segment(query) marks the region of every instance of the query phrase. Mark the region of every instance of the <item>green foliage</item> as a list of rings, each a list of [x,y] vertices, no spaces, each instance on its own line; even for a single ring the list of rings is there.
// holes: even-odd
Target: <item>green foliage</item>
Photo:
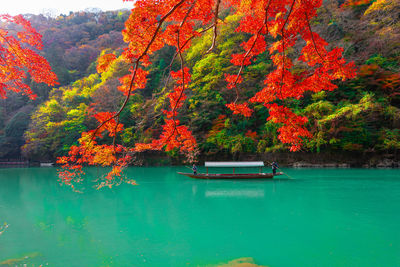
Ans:
[[[332,45],[344,47],[345,56],[360,66],[358,77],[351,81],[337,82],[337,91],[316,93],[305,92],[303,100],[291,99],[286,102],[297,113],[309,119],[307,127],[313,133],[313,138],[304,141],[304,150],[313,152],[328,151],[391,151],[400,149],[400,99],[398,82],[399,64],[399,24],[396,20],[397,1],[390,0],[385,4],[372,4],[364,14],[359,10],[355,13],[339,13],[336,5],[327,2],[319,11],[320,17],[312,23]],[[52,159],[57,156],[64,155],[71,145],[75,143],[82,131],[95,128],[98,123],[89,115],[101,111],[117,111],[124,98],[116,89],[119,85],[118,79],[128,73],[129,65],[120,59],[113,62],[108,70],[100,75],[94,74],[96,62],[99,55],[112,52],[119,56],[124,46],[120,32],[128,12],[108,12],[95,15],[84,12],[80,15],[74,13],[54,19],[42,19],[33,15],[33,24],[43,35],[45,46],[43,51],[59,77],[61,87],[52,89],[47,87],[31,86],[39,95],[39,105],[31,117],[29,127],[25,132],[24,156],[34,159]],[[228,15],[229,10],[224,10],[226,16],[219,25],[217,44],[212,51],[204,53],[210,48],[213,36],[212,30],[192,40],[193,45],[185,53],[185,65],[191,69],[192,81],[188,89],[188,99],[179,117],[182,124],[188,125],[195,135],[202,153],[208,155],[248,153],[266,153],[287,150],[277,138],[279,125],[267,120],[269,115],[267,108],[259,104],[251,104],[255,115],[249,119],[233,115],[224,105],[236,99],[236,93],[226,88],[225,73],[235,74],[239,69],[230,63],[231,55],[243,51],[239,44],[249,36],[233,32],[241,17]],[[130,99],[120,118],[125,128],[118,141],[131,147],[137,142],[148,142],[159,135],[159,126],[163,120],[161,109],[166,106],[166,100],[172,86],[167,80],[170,70],[176,70],[180,63],[177,58],[171,63],[175,50],[171,47],[166,47],[151,56],[152,65],[146,67],[149,72],[146,88],[138,91]],[[4,154],[5,148],[21,146],[14,137],[22,134],[29,120],[29,113],[22,110],[27,101],[26,97],[12,94],[0,107],[0,150]],[[263,80],[272,67],[269,51],[259,55],[253,64],[242,69],[243,82],[238,86],[239,102],[252,96],[257,91],[264,87]],[[304,75],[304,65],[295,61],[295,75]],[[172,150],[168,155],[173,158],[178,154]],[[296,47],[289,53],[298,53],[300,48]],[[393,23],[382,23],[390,18]]]
[[[25,138],[26,142],[23,148],[23,156],[34,160],[53,159],[59,156],[65,155],[71,146],[76,144],[82,132],[96,127],[97,123],[90,115],[91,112],[114,111],[109,109],[120,105],[121,97],[121,93],[117,92],[113,95],[108,91],[104,94],[103,89],[106,88],[108,83],[116,83],[121,73],[119,63],[115,63],[113,67],[106,72],[101,77],[97,74],[92,74],[85,78],[76,81],[69,86],[53,89],[49,96],[49,100],[40,105],[33,114],[31,122],[28,129],[25,133]],[[130,112],[128,108],[121,114],[121,122],[124,123],[126,119],[129,127],[129,116]],[[95,98],[98,106],[92,104],[92,98]],[[134,102],[134,97],[130,104]]]
[[[18,112],[17,114],[12,117],[5,127],[5,135],[8,137],[13,137],[22,136],[23,133],[26,129],[29,123],[29,114],[28,114],[24,112]]]
[[[319,102],[313,103],[309,105],[304,109],[304,113],[308,116],[309,119],[320,119],[324,117],[324,116],[332,113],[335,109],[334,105],[331,102],[327,101],[320,100]]]
[[[380,139],[382,142],[382,148],[388,150],[399,150],[400,148],[400,130],[398,129],[385,129],[385,128],[380,131]]]
[[[4,108],[0,107],[0,129],[3,129],[5,125],[6,115],[4,111]],[[1,131],[0,133],[1,135]]]
[[[375,54],[365,62],[366,64],[370,65],[375,64],[385,69],[389,70],[393,69],[397,69],[399,68],[399,64],[398,61],[393,58],[391,59],[385,58],[378,54]]]
[[[20,147],[24,144],[22,137],[29,124],[30,120],[30,113],[33,108],[28,106],[22,109],[9,119],[4,128],[3,133],[0,137],[0,157],[11,158],[19,158],[19,150],[14,149]]]

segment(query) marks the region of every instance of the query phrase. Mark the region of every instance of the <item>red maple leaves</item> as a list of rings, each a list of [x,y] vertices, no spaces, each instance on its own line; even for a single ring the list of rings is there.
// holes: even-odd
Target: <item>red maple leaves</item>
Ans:
[[[69,155],[58,159],[65,169],[59,173],[65,183],[70,184],[79,180],[84,165],[114,166],[102,185],[111,186],[113,176],[120,176],[122,168],[128,164],[134,151],[155,150],[164,149],[168,151],[176,149],[187,156],[196,154],[197,143],[188,127],[180,124],[178,117],[187,97],[187,89],[191,79],[190,70],[185,64],[184,53],[191,45],[191,40],[208,31],[213,31],[213,36],[210,48],[205,53],[213,52],[218,34],[218,25],[221,19],[220,13],[223,8],[230,7],[231,12],[242,18],[236,31],[245,33],[250,37],[240,45],[244,52],[232,55],[231,62],[238,70],[234,73],[226,74],[227,88],[233,89],[236,96],[234,101],[226,106],[235,114],[241,114],[247,117],[252,115],[251,103],[262,103],[269,113],[269,119],[281,125],[279,129],[279,138],[282,142],[290,144],[292,152],[300,149],[303,138],[308,138],[312,136],[304,126],[307,121],[305,117],[299,116],[283,105],[287,99],[300,99],[306,91],[318,92],[322,90],[334,90],[336,86],[333,81],[350,79],[355,76],[355,68],[353,63],[346,63],[342,55],[343,50],[339,48],[328,49],[328,43],[311,29],[310,22],[317,15],[316,10],[322,5],[322,0],[255,0],[251,1],[229,0],[137,0],[123,32],[124,40],[129,44],[120,59],[132,63],[129,75],[120,78],[121,85],[117,88],[124,93],[126,98],[120,109],[116,113],[105,112],[94,115],[100,124],[97,129],[82,134],[78,146],[71,147]],[[119,122],[119,116],[135,90],[145,88],[148,73],[144,68],[150,64],[149,56],[166,45],[173,46],[176,50],[174,58],[180,61],[180,69],[170,74],[175,84],[168,95],[169,107],[163,110],[165,121],[160,136],[147,144],[136,144],[135,148],[131,149],[115,144],[116,135],[124,129]],[[41,37],[22,16],[0,15],[1,20],[18,26],[15,31],[0,29],[0,96],[5,97],[7,90],[26,93],[31,99],[35,97],[29,86],[23,83],[27,71],[34,81],[54,85],[56,81],[56,77],[46,60],[34,51],[42,48]],[[258,55],[268,51],[276,69],[266,75],[263,88],[250,99],[244,99],[240,92],[240,85],[243,81],[242,73],[245,67],[255,61]],[[106,72],[117,57],[111,53],[99,57],[97,68],[98,72]],[[113,140],[112,145],[98,144],[99,137],[107,136]],[[298,47],[301,42],[305,43],[299,56],[292,52],[294,47]],[[294,66],[300,64],[302,71],[294,71]]]
[[[246,117],[250,117],[252,114],[253,110],[248,107],[248,103],[244,102],[246,103],[238,104],[234,103],[226,104],[226,105],[229,109],[233,111],[233,114],[240,114]]]
[[[123,176],[121,171],[129,164],[132,159],[132,150],[128,149],[121,145],[115,144],[115,139],[112,145],[104,144],[98,144],[96,139],[105,136],[115,138],[117,133],[123,130],[123,125],[119,123],[114,114],[109,112],[102,112],[94,115],[100,124],[100,125],[97,129],[87,132],[83,132],[80,139],[78,141],[80,146],[72,146],[67,156],[59,157],[57,163],[62,165],[62,170],[59,171],[59,176],[62,182],[74,188],[77,183],[81,182],[81,176],[85,173],[83,169],[84,166],[112,166],[111,171],[106,174],[96,188],[100,188],[106,186],[110,187],[117,183],[126,182],[124,183],[135,184],[133,180]],[[119,179],[114,179],[119,176]]]
[[[146,86],[147,72],[143,69],[150,64],[149,55],[167,45],[175,47],[176,51],[174,58],[180,61],[180,70],[170,73],[175,85],[168,95],[169,107],[163,110],[165,120],[161,135],[147,144],[136,144],[134,151],[155,150],[176,150],[187,154],[194,153],[197,149],[196,141],[190,130],[177,119],[187,97],[186,91],[191,78],[190,69],[185,65],[184,52],[190,47],[192,39],[207,31],[213,31],[211,46],[205,53],[209,53],[214,49],[218,33],[218,24],[220,20],[220,13],[223,7],[230,7],[232,13],[242,17],[236,31],[247,33],[250,37],[241,44],[243,52],[232,55],[231,63],[237,67],[237,73],[226,74],[227,88],[235,90],[236,98],[232,103],[225,105],[235,113],[248,117],[252,115],[251,103],[258,102],[263,104],[269,113],[269,119],[279,124],[279,139],[284,143],[290,144],[292,152],[299,150],[303,139],[312,137],[310,133],[305,127],[306,118],[296,114],[284,105],[287,99],[300,99],[306,91],[317,92],[336,89],[335,80],[345,80],[355,76],[354,63],[346,63],[342,56],[342,48],[327,49],[328,43],[311,29],[310,22],[317,15],[316,10],[322,5],[322,0],[255,0],[251,1],[229,0],[137,0],[123,32],[124,39],[129,45],[122,55],[122,59],[132,63],[131,74],[121,78],[121,85],[119,89],[125,93],[126,99],[119,111],[107,119],[100,120],[102,123],[97,130],[107,129],[111,134],[120,131],[117,119],[133,91]],[[244,99],[240,93],[240,85],[243,81],[242,74],[244,68],[256,60],[257,56],[268,51],[275,67],[265,78],[265,86],[250,99]],[[115,154],[130,150],[120,148],[102,147],[97,145],[96,149],[89,153],[99,153],[100,148],[112,160],[103,162],[120,164]],[[85,155],[90,148],[87,141],[80,141],[82,148],[74,148],[69,160],[79,154],[82,159],[90,164],[97,162]],[[98,71],[105,71],[115,56],[105,55],[99,61]],[[302,43],[305,43],[299,56],[292,52],[294,47]],[[294,71],[294,65],[301,65],[301,71]],[[119,175],[119,168],[111,173]],[[100,157],[96,154],[89,154],[93,157]],[[114,151],[114,156],[108,154]]]
[[[316,33],[311,30],[310,19],[316,16],[316,9],[321,6],[322,1],[310,0],[277,1],[270,0],[266,1],[253,1],[248,4],[243,4],[237,9],[243,12],[248,12],[252,14],[243,17],[237,30],[252,34],[250,38],[241,45],[246,51],[240,54],[232,55],[232,63],[241,67],[236,77],[240,77],[240,73],[243,66],[249,64],[254,57],[268,49],[276,69],[267,75],[264,82],[266,86],[250,99],[250,102],[260,102],[269,109],[270,120],[283,125],[279,130],[279,138],[282,142],[291,144],[291,151],[300,150],[302,138],[308,138],[312,136],[304,127],[306,119],[298,116],[285,107],[277,105],[275,101],[281,102],[291,98],[300,99],[306,91],[318,92],[324,90],[332,90],[337,87],[332,81],[349,79],[355,77],[355,69],[353,63],[346,64],[342,56],[342,48],[336,48],[330,51],[326,50],[328,43]],[[246,103],[239,104],[233,103],[227,105],[235,114],[240,113],[248,117],[250,113]],[[298,41],[300,36],[306,43],[300,54],[296,59],[289,51]],[[299,74],[292,71],[294,60],[304,62],[310,67]],[[265,38],[268,33],[277,40],[269,44],[265,43]],[[233,83],[234,77],[227,75],[228,88],[234,87]]]
[[[0,15],[0,21],[5,27],[0,29],[0,97],[6,98],[8,90],[28,95],[30,99],[35,99],[36,95],[34,95],[29,85],[25,84],[24,80],[27,76],[26,72],[28,72],[32,80],[38,83],[45,83],[51,86],[56,84],[57,77],[51,70],[50,66],[46,59],[39,55],[36,50],[42,50],[41,35],[31,26],[30,22],[23,18],[22,15],[15,16],[5,15]]]
[[[98,60],[97,68],[97,72],[100,73],[107,71],[112,63],[117,57],[113,54],[105,54],[101,56],[100,56]]]

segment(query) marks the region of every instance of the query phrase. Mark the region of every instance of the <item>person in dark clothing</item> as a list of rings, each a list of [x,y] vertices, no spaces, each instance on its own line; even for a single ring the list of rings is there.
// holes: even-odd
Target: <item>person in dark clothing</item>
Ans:
[[[272,171],[275,176],[277,170],[279,167],[277,163],[277,162],[274,161],[271,165],[272,167]]]
[[[194,175],[197,175],[197,168],[195,164],[194,163],[192,168]]]

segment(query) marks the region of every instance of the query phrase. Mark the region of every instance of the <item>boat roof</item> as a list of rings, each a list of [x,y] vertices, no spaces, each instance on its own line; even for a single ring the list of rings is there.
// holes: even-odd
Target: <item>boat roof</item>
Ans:
[[[205,162],[205,167],[262,167],[264,166],[264,162],[262,161],[242,161],[240,162]]]

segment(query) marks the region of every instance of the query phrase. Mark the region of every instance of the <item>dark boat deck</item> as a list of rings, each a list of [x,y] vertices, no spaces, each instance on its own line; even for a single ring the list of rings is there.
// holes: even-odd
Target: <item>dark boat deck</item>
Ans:
[[[184,175],[192,178],[201,179],[271,179],[275,176],[284,174],[281,172],[277,172],[275,175],[271,173],[255,173],[235,174],[208,174],[198,173],[200,174],[186,173],[178,172],[178,174]]]

